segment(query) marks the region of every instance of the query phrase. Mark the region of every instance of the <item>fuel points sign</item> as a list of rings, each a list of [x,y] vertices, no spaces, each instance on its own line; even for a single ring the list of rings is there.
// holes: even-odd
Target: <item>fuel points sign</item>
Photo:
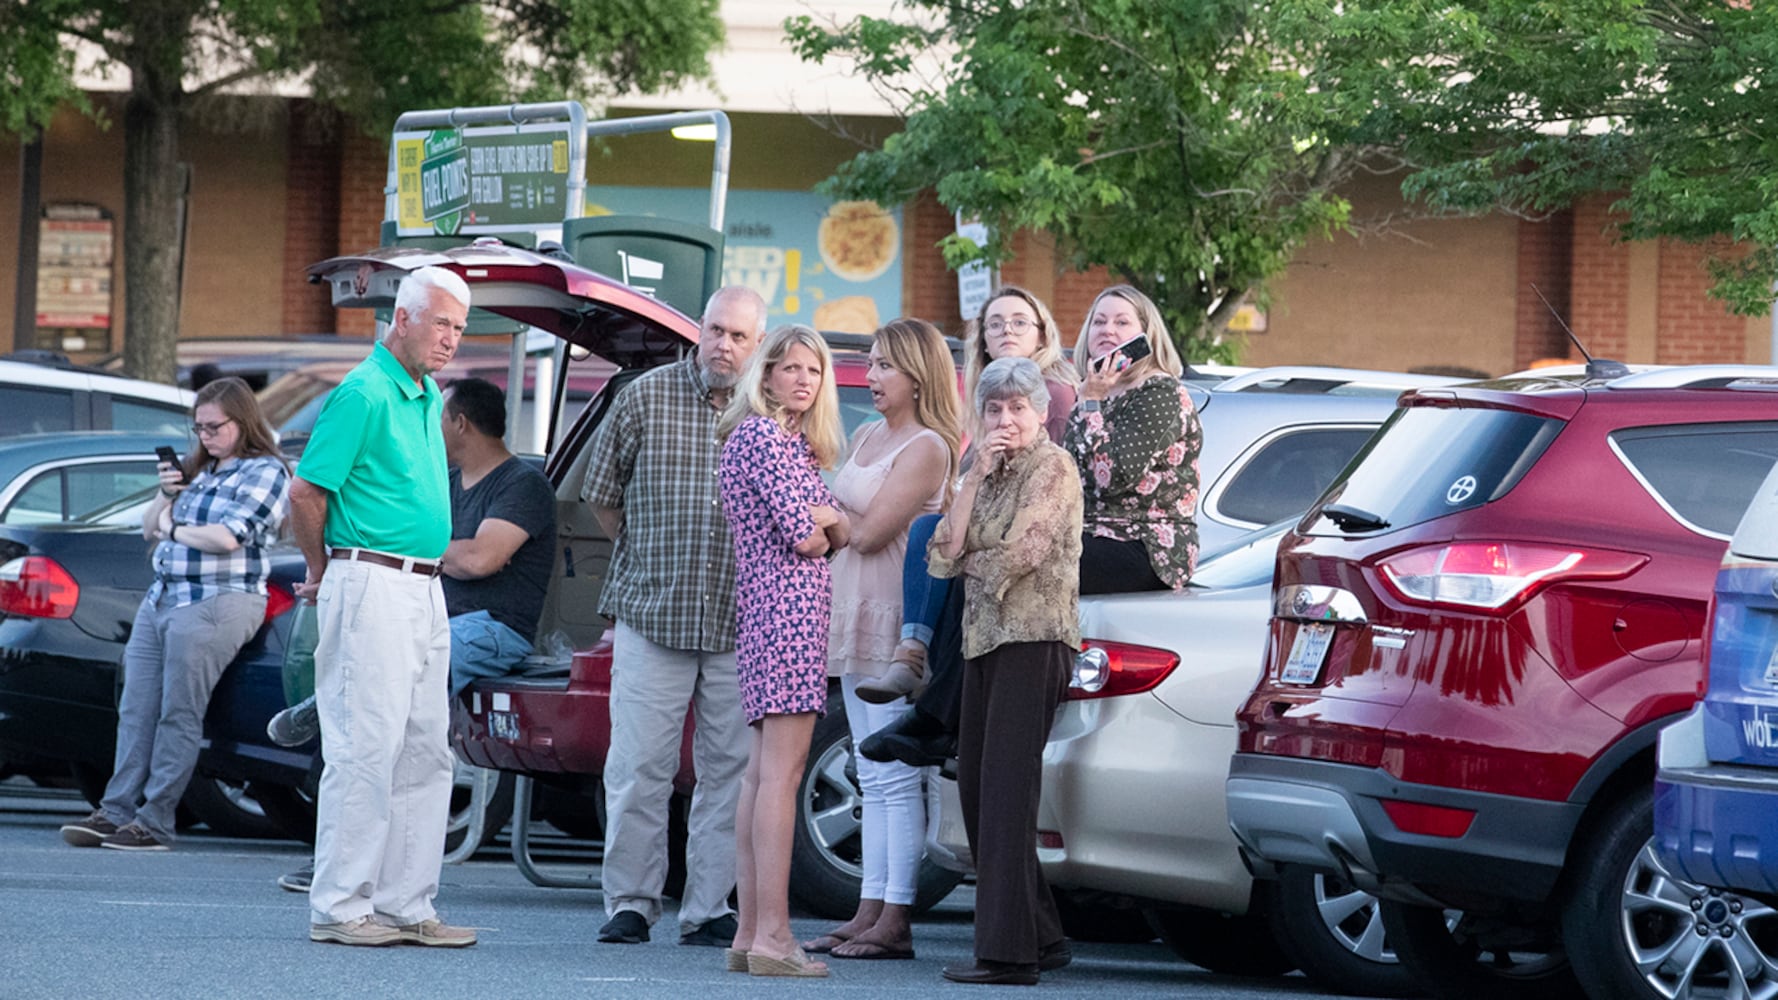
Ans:
[[[569,178],[569,123],[544,123],[527,125],[454,128],[395,134],[398,205],[398,231],[400,236],[493,234],[532,231],[541,226],[559,225],[564,218]]]

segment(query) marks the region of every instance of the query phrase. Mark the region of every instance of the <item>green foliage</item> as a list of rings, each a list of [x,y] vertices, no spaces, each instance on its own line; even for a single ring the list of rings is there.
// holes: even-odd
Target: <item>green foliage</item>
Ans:
[[[909,24],[864,17],[833,26],[803,16],[786,22],[794,46],[807,61],[845,57],[905,107],[905,130],[844,165],[827,184],[832,194],[897,203],[930,186],[946,207],[984,218],[998,239],[1022,227],[1049,231],[1074,266],[1103,265],[1154,297],[1188,358],[1228,358],[1233,352],[1218,331],[1245,297],[1257,297],[1303,242],[1346,226],[1350,206],[1334,191],[1362,151],[1341,141],[1367,104],[1363,93],[1327,89],[1317,63],[1327,51],[1367,51],[1361,40],[1341,37],[1333,3],[1299,0],[1257,5],[1226,0],[963,0],[908,0]],[[983,249],[956,239],[943,244],[948,263],[1003,259],[1007,248],[1000,239]],[[935,70],[932,53],[951,53]]]

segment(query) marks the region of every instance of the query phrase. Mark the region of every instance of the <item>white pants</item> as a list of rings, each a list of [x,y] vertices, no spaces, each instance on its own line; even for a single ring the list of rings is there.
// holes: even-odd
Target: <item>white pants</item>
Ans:
[[[923,856],[926,824],[924,793],[925,771],[899,762],[880,763],[854,755],[863,799],[861,836],[862,898],[900,905],[911,905],[915,898],[920,867]],[[855,748],[873,733],[897,721],[913,708],[906,700],[885,704],[869,704],[856,695],[857,678],[849,675],[841,679],[849,727]]]
[[[328,567],[317,597],[316,693],[325,763],[319,790],[315,868],[309,896],[313,923],[343,922],[374,914],[385,923],[412,924],[434,917],[452,786],[452,754],[448,745],[449,625],[440,582],[404,570],[336,559]]]
[[[668,860],[667,821],[673,779],[679,768],[687,708],[694,714],[693,761],[697,780],[690,807],[686,856],[687,876],[678,916],[682,933],[733,911],[726,900],[735,886],[736,817],[741,781],[747,762],[746,729],[741,711],[735,654],[679,650],[655,644],[620,621],[615,628],[610,702],[611,740],[604,775],[607,819],[601,880],[607,914],[634,910],[651,925],[659,918]]]

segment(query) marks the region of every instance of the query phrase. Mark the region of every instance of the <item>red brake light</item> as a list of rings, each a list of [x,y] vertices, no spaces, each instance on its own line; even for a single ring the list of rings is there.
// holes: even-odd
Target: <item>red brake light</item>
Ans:
[[[1449,838],[1457,838],[1465,835],[1476,813],[1472,810],[1385,799],[1380,801],[1385,812],[1398,829],[1408,833]]]
[[[1647,562],[1647,555],[1567,546],[1513,542],[1458,542],[1403,551],[1384,558],[1378,563],[1384,580],[1399,597],[1410,601],[1488,610],[1503,610],[1530,596],[1537,588],[1558,580],[1624,577]]]
[[[79,600],[79,587],[73,577],[53,559],[41,556],[28,556],[14,559],[0,567],[0,613],[32,617],[65,619],[72,616]]]
[[[269,623],[293,607],[296,600],[292,592],[274,584],[268,586],[268,599],[264,615],[263,622]]]
[[[1076,660],[1066,699],[1081,700],[1138,693],[1150,690],[1167,677],[1180,661],[1176,653],[1168,650],[1132,644],[1087,639]]]

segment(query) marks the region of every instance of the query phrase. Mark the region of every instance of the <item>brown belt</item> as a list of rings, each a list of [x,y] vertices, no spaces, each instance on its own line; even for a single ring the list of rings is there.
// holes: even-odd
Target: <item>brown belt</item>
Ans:
[[[335,548],[330,551],[331,558],[352,561],[357,561],[410,572],[427,577],[438,577],[442,570],[442,564],[438,562],[430,562],[379,553],[374,551],[356,548]]]

